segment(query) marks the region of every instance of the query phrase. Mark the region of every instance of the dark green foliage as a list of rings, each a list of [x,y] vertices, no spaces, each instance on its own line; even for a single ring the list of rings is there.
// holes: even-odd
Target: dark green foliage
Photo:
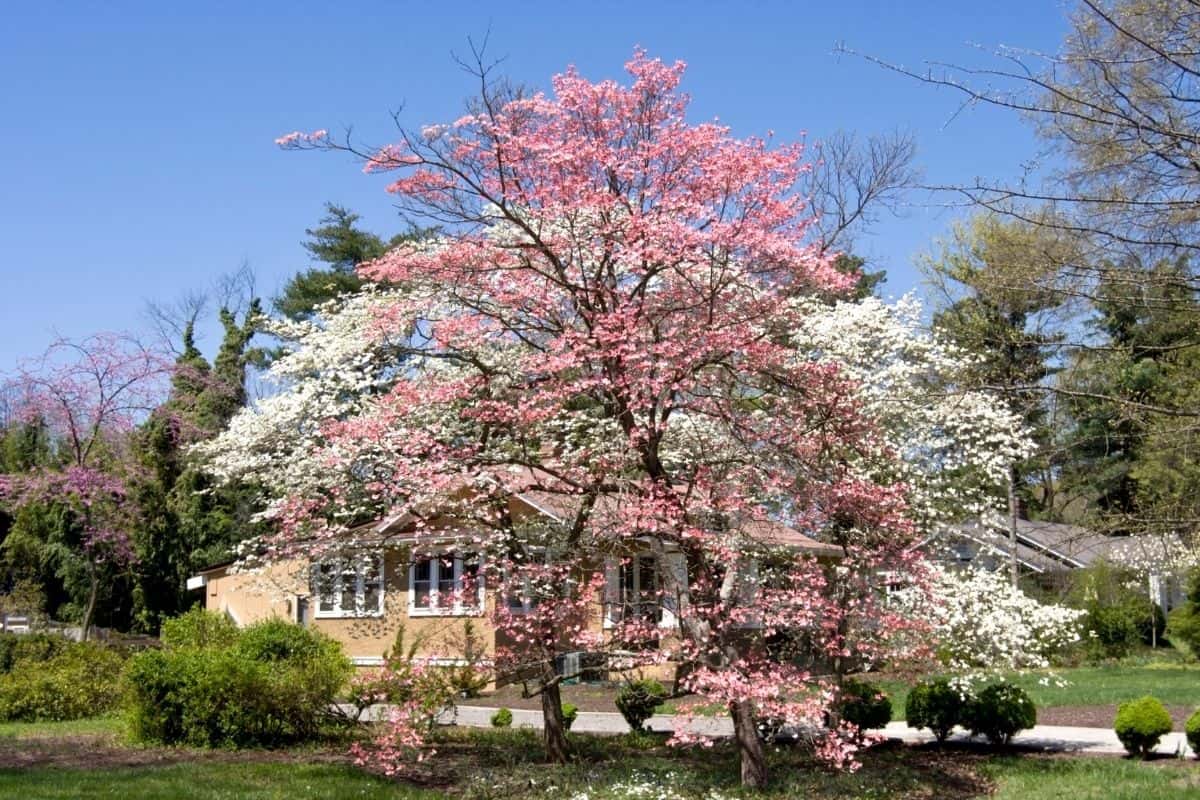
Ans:
[[[1020,688],[1005,682],[999,682],[987,686],[968,702],[964,710],[962,724],[970,730],[973,736],[983,734],[993,744],[1008,744],[1016,733],[1033,727],[1036,723],[1036,707],[1029,695]]]
[[[888,696],[869,683],[856,680],[847,680],[842,683],[838,709],[840,715],[843,720],[863,730],[883,729],[892,719],[892,705]]]
[[[502,707],[492,714],[490,718],[491,726],[499,728],[506,728],[511,726],[513,719],[512,711],[507,708]]]
[[[615,704],[630,728],[635,731],[643,731],[645,722],[652,717],[655,711],[669,696],[660,682],[650,679],[632,681],[624,685],[616,697]]]
[[[132,734],[138,741],[213,747],[277,746],[316,737],[331,704],[353,672],[338,643],[319,633],[277,619],[258,623],[233,636],[217,615],[195,611],[177,625],[165,624],[168,640],[165,650],[146,652],[133,657],[125,676],[126,710]]]
[[[1087,498],[1093,526],[1128,533],[1181,533],[1180,521],[1195,519],[1200,495],[1200,438],[1187,417],[1156,413],[1155,408],[1192,410],[1200,382],[1200,350],[1197,346],[1196,321],[1200,311],[1192,269],[1185,258],[1146,265],[1133,257],[1108,267],[1112,275],[1096,286],[1092,326],[1101,345],[1078,351],[1064,377],[1068,410],[1075,423],[1070,439],[1072,448],[1061,475],[1064,487]]]
[[[569,703],[563,703],[561,709],[564,726],[566,730],[570,730],[578,716],[579,710],[575,704]]]
[[[292,319],[303,319],[311,316],[316,307],[341,295],[358,291],[366,282],[354,271],[358,265],[378,258],[399,243],[428,237],[432,231],[413,228],[386,241],[375,234],[357,227],[358,215],[338,205],[326,203],[326,213],[318,227],[304,231],[309,238],[302,244],[315,260],[329,266],[311,268],[294,276],[273,303],[279,313]]]
[[[962,724],[964,708],[971,698],[965,692],[953,686],[944,678],[917,684],[910,692],[906,701],[906,718],[908,726],[915,729],[928,728],[935,736],[939,743],[944,742],[956,725]]]
[[[135,484],[133,497],[143,517],[134,537],[139,559],[133,597],[137,627],[154,633],[163,620],[184,611],[196,599],[186,591],[186,579],[197,570],[228,558],[237,543],[258,533],[261,527],[251,520],[258,507],[252,486],[219,486],[186,457],[187,446],[219,433],[245,403],[246,368],[257,356],[249,344],[263,321],[258,300],[252,300],[241,322],[227,307],[218,311],[225,335],[211,366],[195,346],[191,324],[183,330],[183,350],[176,361],[170,395],[134,436],[135,451],[145,476]]]
[[[0,715],[0,721],[51,721],[83,718],[110,711],[116,707],[120,696],[120,675],[125,662],[125,656],[116,650],[91,642],[74,642],[57,637],[33,635],[24,636],[0,635]]]
[[[1161,702],[1152,696],[1146,696],[1137,700],[1120,704],[1114,723],[1114,730],[1125,748],[1130,754],[1145,757],[1152,753],[1162,737],[1173,729],[1171,717]]]

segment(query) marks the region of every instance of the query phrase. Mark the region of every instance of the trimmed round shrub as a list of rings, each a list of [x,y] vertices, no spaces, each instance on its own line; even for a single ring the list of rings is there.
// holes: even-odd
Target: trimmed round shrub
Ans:
[[[120,679],[126,658],[114,649],[90,642],[72,642],[55,636],[15,647],[9,672],[0,674],[0,720],[29,721],[52,721],[78,719],[111,711],[120,704]]]
[[[1003,745],[1008,744],[1016,733],[1032,728],[1036,723],[1036,706],[1027,693],[1018,687],[1004,681],[987,686],[965,706],[962,724],[971,731],[972,736],[983,735],[993,744]]]
[[[1185,733],[1188,743],[1196,755],[1200,758],[1200,708],[1187,719],[1185,726]]]
[[[885,727],[892,720],[892,705],[888,696],[869,683],[856,680],[847,680],[842,683],[840,698],[838,702],[838,710],[842,719],[862,730],[871,730]]]
[[[909,693],[905,705],[907,726],[915,729],[926,728],[933,733],[939,743],[944,742],[955,727],[962,722],[964,707],[970,700],[962,691],[954,687],[944,678],[918,683]]]
[[[570,730],[578,717],[579,709],[575,704],[569,703],[563,703],[561,707],[564,726],[566,730]]]
[[[651,679],[643,679],[628,683],[622,687],[615,700],[616,706],[631,729],[635,731],[642,731],[646,721],[652,717],[655,711],[667,698],[667,692],[658,681]]]
[[[1172,730],[1172,721],[1168,712],[1161,702],[1152,696],[1146,696],[1139,699],[1121,704],[1114,722],[1114,729],[1123,746],[1130,754],[1145,757],[1151,754],[1163,736]]]
[[[513,721],[513,716],[510,709],[503,707],[493,713],[490,718],[491,726],[498,728],[505,728],[510,727]]]

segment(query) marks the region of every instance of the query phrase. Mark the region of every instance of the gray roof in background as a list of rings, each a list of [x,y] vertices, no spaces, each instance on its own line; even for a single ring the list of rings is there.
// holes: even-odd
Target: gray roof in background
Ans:
[[[1111,554],[1115,546],[1123,541],[1123,537],[1112,537],[1073,525],[1021,519],[1017,521],[1017,557],[1027,569],[1041,573],[1086,567]],[[947,531],[951,537],[962,537],[979,545],[992,547],[1006,556],[1010,550],[1009,532],[987,528],[976,522],[951,526]]]

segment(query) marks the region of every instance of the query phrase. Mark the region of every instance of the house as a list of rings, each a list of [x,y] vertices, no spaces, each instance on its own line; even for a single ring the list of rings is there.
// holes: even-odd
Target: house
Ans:
[[[1071,571],[1089,567],[1100,561],[1122,562],[1135,542],[1128,537],[1106,535],[1073,525],[1018,518],[1016,522],[1016,541],[1015,552],[1021,574],[1029,577],[1045,588],[1060,588],[1067,583]],[[957,565],[977,565],[989,570],[1005,570],[1009,568],[1013,547],[1009,531],[988,527],[978,522],[969,522],[948,527],[941,539],[947,546],[941,558]],[[1182,582],[1176,577],[1162,572],[1149,574],[1147,589],[1150,596],[1166,612],[1183,601]]]
[[[254,572],[234,572],[230,563],[202,570],[188,582],[188,589],[203,590],[206,609],[227,615],[241,626],[275,616],[310,626],[337,639],[357,666],[379,666],[402,626],[408,642],[421,641],[420,654],[435,663],[461,663],[463,620],[471,620],[488,656],[494,653],[500,636],[488,621],[495,602],[509,602],[512,609],[524,601],[519,598],[502,598],[481,579],[476,581],[480,564],[461,523],[451,518],[435,519],[419,536],[411,519],[393,516],[346,532],[356,547],[314,563],[302,558],[280,561]],[[604,564],[607,587],[590,625],[599,627],[612,624],[621,614],[651,614],[668,637],[678,624],[670,601],[645,601],[661,569],[683,570],[682,555],[655,553],[647,549],[612,555]],[[570,497],[531,489],[510,494],[508,511],[514,520],[562,522],[572,512]],[[757,519],[739,530],[764,545],[789,548],[823,558],[835,557],[839,550],[780,524]],[[462,597],[463,584],[476,586],[474,597]]]

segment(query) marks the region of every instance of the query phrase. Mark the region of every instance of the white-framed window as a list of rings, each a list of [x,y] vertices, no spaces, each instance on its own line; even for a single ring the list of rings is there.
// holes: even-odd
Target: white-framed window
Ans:
[[[320,561],[313,565],[312,594],[316,599],[315,618],[381,616],[384,609],[384,571],[383,556],[380,552],[331,557]]]
[[[605,625],[611,625],[634,616],[668,628],[677,626],[676,598],[665,589],[663,578],[665,569],[673,569],[677,581],[682,585],[686,585],[686,569],[682,553],[667,553],[662,560],[652,554],[641,554],[618,561],[612,560],[606,565],[607,599],[605,605]]]
[[[534,581],[528,574],[520,575],[521,567],[516,565],[517,574],[511,574],[506,568],[503,583],[501,600],[512,614],[526,614],[538,606],[540,597],[555,592],[547,592],[545,586],[535,586]],[[543,548],[534,548],[528,553],[533,563],[543,565],[547,564],[547,554]],[[569,591],[571,586],[557,587],[561,591]]]
[[[444,553],[414,556],[409,566],[409,616],[436,615],[476,615],[482,613],[484,602],[484,591],[483,580],[480,570],[480,557],[473,553]],[[471,586],[470,597],[464,596]]]

